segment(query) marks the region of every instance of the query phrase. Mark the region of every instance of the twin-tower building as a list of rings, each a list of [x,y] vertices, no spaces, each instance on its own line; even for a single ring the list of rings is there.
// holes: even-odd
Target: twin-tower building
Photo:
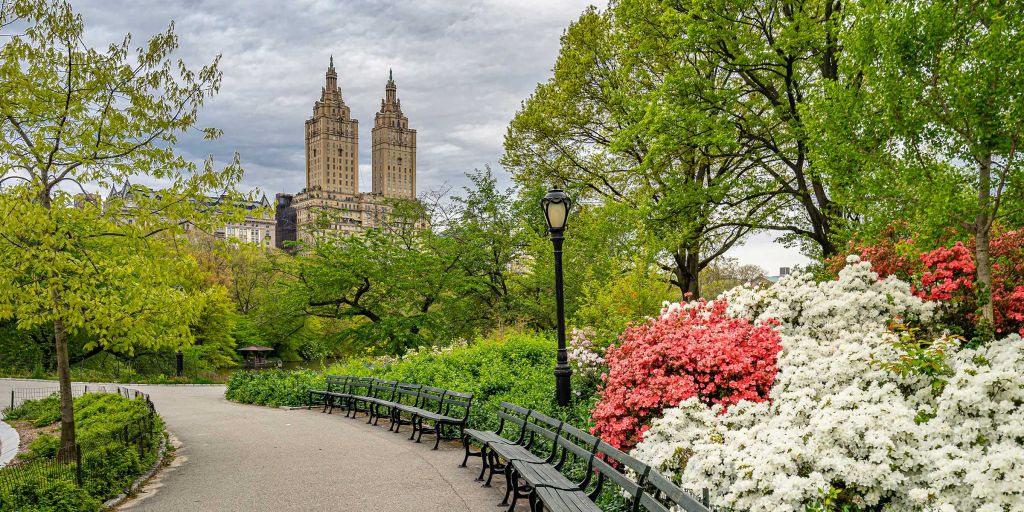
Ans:
[[[293,196],[278,194],[277,229],[278,242],[289,239],[307,241],[319,231],[353,233],[376,227],[390,212],[393,199],[416,199],[416,130],[409,128],[408,118],[403,114],[393,76],[389,76],[380,108],[375,117],[372,131],[371,170],[371,192],[360,192],[359,175],[359,124],[344,101],[332,57],[320,99],[314,103],[312,117],[305,122],[305,189]],[[289,223],[296,230],[289,234]]]

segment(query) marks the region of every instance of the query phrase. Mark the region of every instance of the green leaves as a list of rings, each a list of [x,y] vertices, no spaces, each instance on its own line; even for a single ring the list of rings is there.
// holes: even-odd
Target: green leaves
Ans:
[[[3,4],[0,26],[16,19],[27,26],[24,33],[9,38],[0,51],[0,163],[0,210],[4,216],[0,228],[0,283],[0,318],[17,318],[19,326],[26,329],[60,320],[70,334],[87,333],[99,344],[129,355],[135,347],[179,346],[190,342],[189,323],[196,317],[207,292],[190,287],[198,270],[195,259],[178,251],[173,242],[188,228],[206,230],[238,215],[230,201],[238,195],[227,195],[223,204],[207,207],[207,197],[233,188],[243,173],[237,160],[219,171],[209,160],[199,167],[174,151],[175,138],[192,128],[202,103],[219,88],[220,73],[214,63],[195,72],[168,59],[178,45],[172,26],[132,52],[130,36],[101,50],[80,45],[84,30],[81,18],[62,2],[22,1]],[[105,203],[99,194],[84,194],[86,188],[120,186],[132,180],[163,182],[162,190],[133,187],[130,200],[110,198]],[[206,136],[219,135],[219,130],[205,129]]]

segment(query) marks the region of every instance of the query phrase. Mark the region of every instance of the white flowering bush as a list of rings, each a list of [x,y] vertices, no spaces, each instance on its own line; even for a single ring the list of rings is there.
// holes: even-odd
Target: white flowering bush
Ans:
[[[933,376],[891,371],[904,355],[897,348],[901,337],[890,329],[890,323],[911,321],[924,326],[933,318],[935,305],[912,295],[909,285],[894,278],[879,280],[868,264],[853,256],[835,281],[816,283],[807,275],[793,275],[764,290],[742,287],[726,292],[730,314],[753,319],[777,318],[782,347],[770,403],[739,403],[726,410],[707,407],[692,399],[664,412],[633,451],[635,456],[679,477],[685,487],[712,489],[714,505],[736,510],[804,511],[827,494],[833,504],[845,504],[868,510],[970,510],[995,511],[1024,510],[1024,411],[1024,342],[1016,335],[983,348],[945,353],[943,385],[937,387]]]
[[[573,328],[570,332],[570,336],[567,357],[574,374],[585,379],[598,379],[607,368],[605,360],[602,356],[602,351],[592,342],[597,332],[590,327],[585,328]]]

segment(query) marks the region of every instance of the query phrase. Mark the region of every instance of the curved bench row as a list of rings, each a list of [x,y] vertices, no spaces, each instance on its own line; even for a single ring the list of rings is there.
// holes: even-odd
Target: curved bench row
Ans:
[[[477,480],[489,487],[495,475],[502,475],[506,482],[506,490],[502,503],[512,512],[519,500],[527,499],[533,512],[601,512],[595,503],[609,485],[615,486],[626,499],[626,511],[668,512],[673,509],[688,512],[710,512],[708,490],[704,489],[700,498],[692,495],[649,466],[582,430],[539,412],[502,401],[497,413],[499,424],[495,431],[468,429],[466,425],[474,395],[422,385],[355,376],[327,376],[325,390],[310,390],[307,409],[319,404],[325,413],[332,413],[336,407],[346,411],[346,416],[366,415],[368,423],[376,424],[382,418],[389,418],[391,431],[399,432],[404,424],[412,427],[410,438],[420,442],[424,433],[435,435],[435,450],[442,439],[462,439],[466,454],[460,466],[465,467],[470,457],[480,457],[483,465]],[[458,430],[458,438],[445,430]]]
[[[456,439],[462,437],[474,395],[433,387],[365,377],[343,376],[327,376],[325,390],[310,390],[307,405],[307,410],[314,405],[323,405],[323,412],[332,413],[336,407],[346,411],[346,416],[356,417],[360,413],[364,413],[368,418],[367,422],[376,425],[380,418],[387,417],[391,423],[389,430],[399,431],[402,425],[412,425],[410,439],[420,443],[423,433],[435,435],[435,451],[443,438]],[[458,429],[458,436],[446,435],[446,429]]]

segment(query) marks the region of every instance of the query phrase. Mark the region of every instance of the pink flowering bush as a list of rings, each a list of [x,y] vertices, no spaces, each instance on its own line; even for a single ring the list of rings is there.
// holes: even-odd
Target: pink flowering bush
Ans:
[[[728,406],[743,400],[758,402],[766,400],[776,376],[776,358],[780,350],[779,335],[773,328],[775,321],[769,320],[756,324],[745,318],[734,318],[727,315],[728,302],[722,299],[712,302],[700,301],[664,309],[660,317],[626,330],[620,338],[622,346],[609,348],[605,356],[609,368],[600,391],[600,400],[593,411],[594,433],[613,446],[626,450],[638,444],[653,419],[661,416],[662,411],[694,396],[704,404]]]
[[[921,274],[919,284],[915,283],[912,287],[914,294],[927,300],[938,301],[947,301],[966,291],[973,290],[976,267],[970,250],[961,242],[957,242],[951,247],[941,247],[921,255],[920,259],[924,269]]]

